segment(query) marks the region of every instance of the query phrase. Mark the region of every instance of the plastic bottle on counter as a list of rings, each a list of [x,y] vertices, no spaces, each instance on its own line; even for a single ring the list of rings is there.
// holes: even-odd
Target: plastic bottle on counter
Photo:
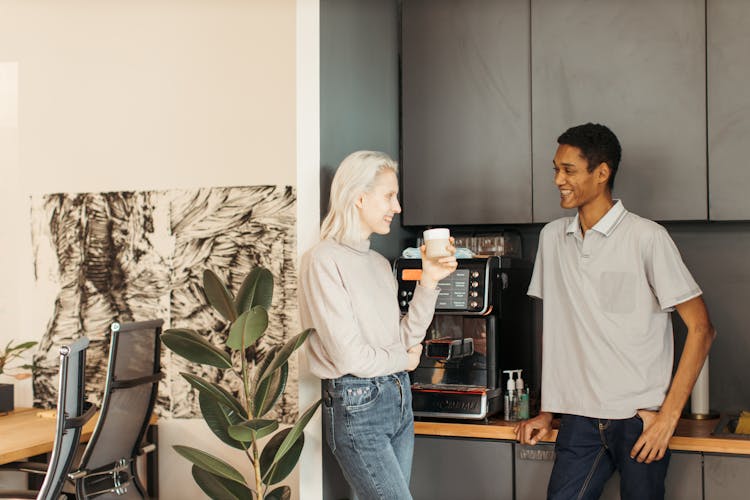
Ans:
[[[514,370],[504,370],[503,373],[508,373],[508,380],[506,385],[506,389],[504,397],[504,419],[507,421],[517,420],[517,415],[513,411],[514,407],[517,407],[516,398],[515,383],[513,379],[513,374]]]
[[[520,420],[520,403],[519,398],[520,394],[518,390],[518,377],[514,381],[514,386],[512,402],[511,415],[512,416],[511,420]],[[512,370],[517,375],[520,370]],[[520,382],[523,383],[523,381]]]
[[[524,382],[521,376],[522,374],[522,369],[517,370],[518,374],[516,382],[516,389],[519,409],[518,414],[518,419],[523,420],[529,418],[529,389],[524,386]]]

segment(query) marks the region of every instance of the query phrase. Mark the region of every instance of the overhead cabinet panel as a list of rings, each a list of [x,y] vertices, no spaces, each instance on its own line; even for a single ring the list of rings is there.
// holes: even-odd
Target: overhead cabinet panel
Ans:
[[[528,0],[469,0],[404,0],[402,6],[402,173],[404,210],[403,220],[406,225],[440,225],[514,223],[531,222],[531,192],[529,10]]]
[[[750,169],[746,164],[748,140],[750,136],[750,64],[750,32],[748,28],[750,21],[750,3],[745,0],[709,0],[707,21],[708,37],[708,97],[709,185],[710,219],[715,220],[750,220],[750,198],[747,194],[747,189],[750,184]]]
[[[623,199],[626,208],[642,216],[657,220],[705,220],[707,216],[705,49],[705,8],[703,0],[531,0],[533,181],[534,189],[534,218],[536,222],[548,221],[566,214],[559,206],[559,192],[553,181],[552,161],[557,147],[556,138],[570,126],[591,122],[607,124],[618,136],[623,148],[623,157],[614,187],[614,197]]]

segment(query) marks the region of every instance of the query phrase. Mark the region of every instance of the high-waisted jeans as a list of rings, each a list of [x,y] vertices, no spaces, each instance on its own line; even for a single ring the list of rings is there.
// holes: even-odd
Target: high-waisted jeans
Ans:
[[[348,375],[322,381],[323,417],[326,439],[344,474],[359,500],[391,500],[412,499],[409,489],[414,443],[414,425],[409,377],[406,371],[367,379]]]
[[[669,449],[663,459],[647,464],[638,462],[630,457],[630,451],[643,430],[643,423],[639,416],[620,420],[591,418],[573,415],[562,415],[555,447],[556,457],[548,488],[548,499],[557,500],[580,499],[598,499],[607,481],[617,469],[621,474],[620,491],[622,500],[636,500],[663,499],[665,493],[664,484],[670,456]]]

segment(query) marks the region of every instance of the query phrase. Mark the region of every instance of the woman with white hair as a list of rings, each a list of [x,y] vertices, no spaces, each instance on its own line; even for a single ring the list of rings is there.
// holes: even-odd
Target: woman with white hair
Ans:
[[[321,241],[302,257],[300,273],[300,308],[303,327],[317,330],[308,339],[306,346],[310,370],[322,379],[323,417],[326,438],[348,481],[360,500],[379,499],[395,500],[411,498],[409,487],[414,439],[410,384],[407,372],[417,367],[422,350],[421,342],[432,319],[438,294],[437,283],[456,269],[455,248],[449,245],[450,256],[437,259],[427,259],[422,246],[422,276],[411,301],[408,314],[401,318],[397,300],[397,284],[388,261],[370,248],[370,234],[388,234],[394,215],[401,212],[398,196],[397,164],[385,153],[359,150],[344,158],[332,181],[329,211],[321,226]]]

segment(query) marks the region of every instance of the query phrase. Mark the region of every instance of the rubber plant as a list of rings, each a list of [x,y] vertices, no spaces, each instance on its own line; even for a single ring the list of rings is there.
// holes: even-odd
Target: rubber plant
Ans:
[[[304,429],[320,404],[320,399],[308,408],[292,426],[279,430],[279,422],[266,416],[274,408],[286,385],[289,358],[305,341],[312,329],[303,331],[284,344],[273,348],[261,362],[255,366],[248,361],[248,354],[254,352],[254,346],[264,334],[268,324],[268,316],[273,294],[273,276],[267,268],[257,267],[248,274],[235,297],[214,272],[207,270],[203,275],[204,292],[210,304],[228,323],[224,349],[214,346],[196,331],[189,329],[168,329],[162,335],[162,341],[170,350],[192,362],[216,367],[223,370],[233,370],[243,383],[239,399],[220,385],[186,372],[180,374],[198,391],[201,413],[208,426],[219,439],[231,447],[244,451],[252,468],[255,484],[249,485],[242,473],[223,460],[199,449],[181,445],[173,446],[177,452],[192,463],[192,475],[199,487],[210,497],[215,499],[264,500],[278,500],[291,498],[291,489],[285,485],[271,488],[290,474],[296,465],[304,444]],[[259,440],[273,434],[262,449]]]

